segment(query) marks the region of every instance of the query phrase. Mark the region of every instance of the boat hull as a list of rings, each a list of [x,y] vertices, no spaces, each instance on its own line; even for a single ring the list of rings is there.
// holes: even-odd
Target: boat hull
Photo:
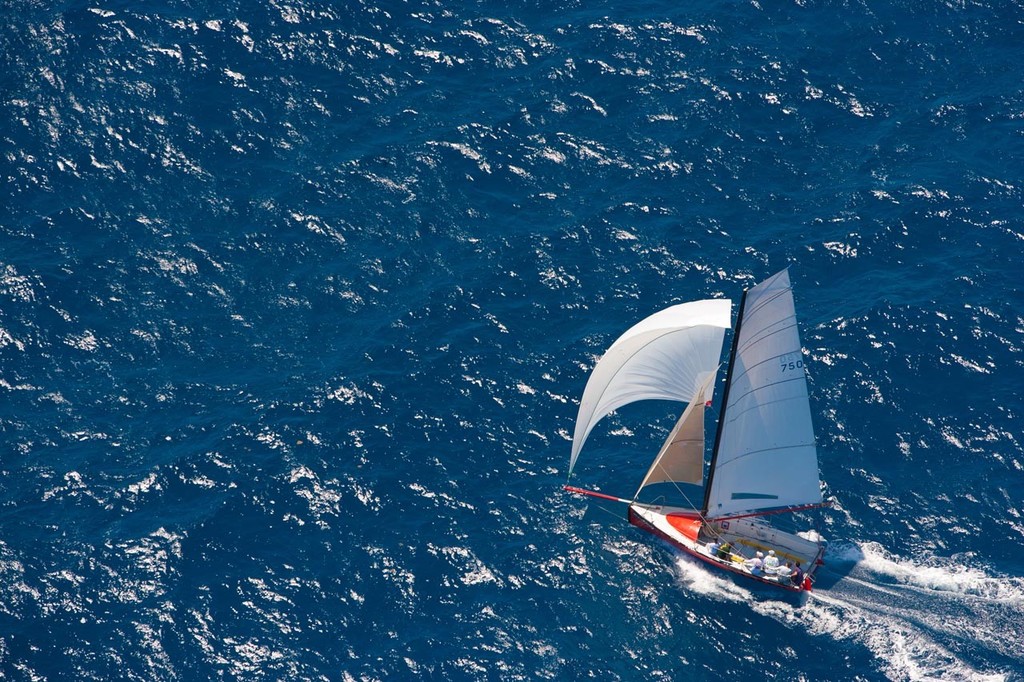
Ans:
[[[757,523],[733,524],[705,524],[695,511],[672,508],[631,505],[628,513],[629,523],[665,540],[690,555],[721,570],[789,592],[810,591],[814,572],[821,561],[824,545],[772,529],[769,535]],[[745,552],[752,556],[756,550],[779,547],[778,554],[785,558],[791,558],[806,567],[804,580],[797,586],[788,578],[755,573],[740,561],[718,559],[708,553],[704,543],[708,537],[721,537],[730,541],[738,551],[732,558],[748,558]]]

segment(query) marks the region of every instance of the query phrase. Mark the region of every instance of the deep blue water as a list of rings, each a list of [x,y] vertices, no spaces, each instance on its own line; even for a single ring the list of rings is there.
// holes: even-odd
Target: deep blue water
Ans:
[[[0,677],[7,679],[805,679],[1024,679],[1024,428],[1022,422],[1024,189],[1024,10],[1019,2],[521,2],[62,2],[11,0],[0,5],[0,172]],[[831,545],[817,590],[801,605],[708,571],[627,524],[621,509],[562,493],[578,399],[595,358],[627,326],[671,302],[740,294],[743,288],[789,265],[801,316],[823,484],[834,505],[819,522]],[[628,496],[672,417],[662,404],[615,414],[596,430],[579,463],[577,480]]]

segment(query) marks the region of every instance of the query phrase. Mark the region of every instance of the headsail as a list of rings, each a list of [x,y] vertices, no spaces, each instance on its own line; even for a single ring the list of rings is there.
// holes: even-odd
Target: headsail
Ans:
[[[699,485],[703,482],[704,439],[704,415],[706,403],[709,399],[713,386],[715,374],[710,373],[675,425],[649,469],[638,489],[637,494],[647,485],[663,482],[689,483]]]
[[[725,298],[680,304],[655,313],[632,327],[615,341],[595,367],[586,386],[577,416],[569,470],[570,475],[585,440],[598,421],[614,410],[627,404],[644,399],[662,399],[689,403],[718,366],[725,329],[730,326],[731,302]]]
[[[737,338],[718,442],[709,476],[706,514],[712,518],[820,503],[821,497],[816,452],[805,373],[788,271],[783,271],[748,291],[737,327]]]

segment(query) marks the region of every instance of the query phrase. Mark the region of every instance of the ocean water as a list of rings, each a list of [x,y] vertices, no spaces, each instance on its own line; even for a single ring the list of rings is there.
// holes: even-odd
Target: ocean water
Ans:
[[[272,0],[266,3],[7,0],[0,10],[0,590],[0,678],[15,680],[741,679],[1024,680],[1024,453],[1022,449],[1024,97],[1020,78],[1024,9],[1019,2],[482,2]],[[824,492],[834,505],[818,521],[830,544],[817,589],[801,604],[714,573],[627,524],[621,507],[563,493],[577,402],[596,356],[631,323],[673,302],[727,296],[789,266],[801,319]],[[672,407],[658,404],[613,414],[592,435],[573,481],[629,496],[672,417]]]

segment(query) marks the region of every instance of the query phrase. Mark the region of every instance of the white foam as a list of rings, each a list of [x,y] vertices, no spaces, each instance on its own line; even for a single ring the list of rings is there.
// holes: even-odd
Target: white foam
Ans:
[[[4,265],[0,266],[0,294],[8,296],[12,298],[26,302],[32,302],[36,300],[36,278],[20,275],[12,265]]]
[[[736,602],[751,600],[752,594],[730,578],[718,575],[693,559],[686,556],[679,556],[676,562],[677,578],[680,584],[689,590],[696,593]]]
[[[986,673],[976,670],[935,638],[957,633],[942,632],[934,633],[931,623],[921,623],[914,616],[918,614],[917,608],[900,608],[898,598],[888,593],[875,601],[846,599],[821,590],[810,593],[808,604],[802,609],[791,612],[798,622],[812,634],[829,636],[839,640],[851,640],[863,645],[878,659],[885,674],[891,679],[920,680],[963,680],[996,682],[1007,679],[1003,672]]]
[[[896,579],[900,583],[938,592],[946,592],[1020,604],[1024,604],[1024,579],[991,577],[979,568],[962,564],[949,559],[934,558],[912,559],[896,557],[876,543],[864,543],[858,546],[863,557],[859,562],[859,566],[876,574]]]
[[[99,347],[99,342],[92,331],[88,330],[79,335],[70,335],[65,338],[65,343],[70,346],[85,351],[96,351]]]
[[[811,592],[803,606],[776,600],[762,594],[753,595],[736,581],[717,574],[685,556],[675,562],[680,584],[687,590],[723,601],[749,603],[754,612],[811,634],[860,644],[875,656],[883,673],[891,679],[920,680],[965,680],[991,682],[1007,679],[1006,671],[980,671],[958,655],[964,640],[1011,658],[1024,657],[1024,644],[1017,641],[1018,624],[1024,616],[1024,579],[992,577],[979,567],[964,566],[946,558],[908,559],[892,555],[875,542],[830,546],[826,568],[837,566],[841,574],[833,586]]]

